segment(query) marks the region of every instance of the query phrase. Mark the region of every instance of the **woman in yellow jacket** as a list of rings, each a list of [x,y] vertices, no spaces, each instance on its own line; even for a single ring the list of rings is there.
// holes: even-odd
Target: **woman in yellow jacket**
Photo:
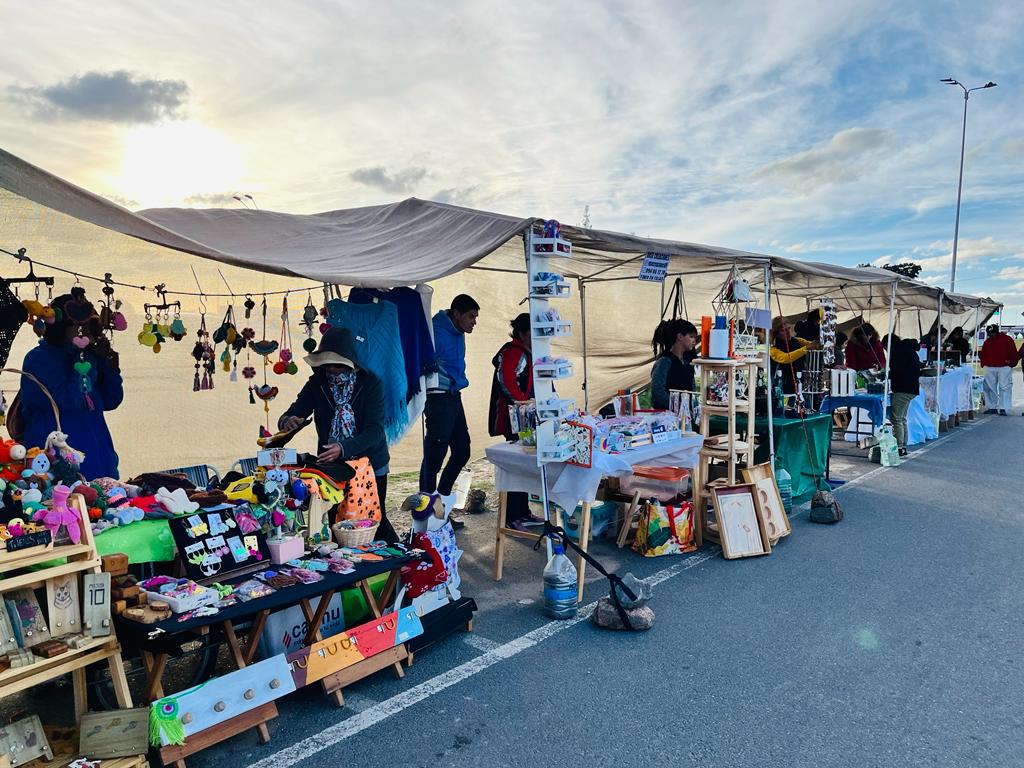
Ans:
[[[785,394],[794,394],[796,390],[796,374],[802,371],[804,366],[804,358],[810,349],[820,349],[820,343],[812,342],[795,336],[791,326],[784,317],[778,316],[773,320],[771,332],[772,344],[770,352],[772,367],[773,382],[777,371],[781,373],[782,379],[782,389]]]

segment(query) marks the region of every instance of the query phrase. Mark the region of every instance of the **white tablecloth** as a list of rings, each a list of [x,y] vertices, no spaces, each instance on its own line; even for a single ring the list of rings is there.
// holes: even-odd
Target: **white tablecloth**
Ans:
[[[548,464],[548,498],[564,509],[572,511],[581,502],[593,503],[602,477],[622,477],[630,475],[634,465],[646,466],[677,467],[695,469],[703,436],[695,435],[664,443],[642,447],[620,454],[594,453],[593,467],[587,468],[557,463]],[[539,493],[541,474],[534,454],[525,453],[518,444],[505,443],[488,447],[485,452],[487,458],[495,467],[495,486],[498,491]]]
[[[938,402],[936,407],[936,385],[937,377],[921,377],[920,381],[922,394],[925,399],[925,411],[938,411],[942,418],[947,418],[959,412],[973,410],[972,395],[972,385],[973,371],[971,366],[962,366],[944,373],[941,378],[941,384],[938,388]]]

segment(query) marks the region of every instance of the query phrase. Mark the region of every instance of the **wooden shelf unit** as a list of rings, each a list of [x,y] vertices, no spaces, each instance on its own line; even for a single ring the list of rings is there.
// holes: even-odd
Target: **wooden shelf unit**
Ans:
[[[66,674],[72,677],[76,723],[88,710],[86,666],[94,663],[107,662],[116,698],[121,708],[132,708],[132,703],[119,644],[111,627],[110,635],[97,637],[80,647],[50,658],[37,658],[34,663],[24,667],[9,668],[0,673],[0,699],[7,697]],[[81,495],[71,494],[67,504],[80,518],[81,543],[8,553],[0,551],[0,595],[19,589],[38,588],[53,580],[73,575],[79,578],[85,573],[101,573],[101,560],[97,551],[86,508]],[[146,755],[102,761],[123,768],[144,768],[147,764]],[[38,569],[30,571],[23,570],[34,566]],[[52,616],[47,620],[52,629]],[[80,600],[84,590],[78,589]]]
[[[727,434],[730,439],[725,445],[717,446],[706,445],[699,453],[693,490],[696,523],[695,534],[697,545],[701,546],[705,537],[715,542],[719,541],[717,527],[708,521],[708,510],[711,503],[711,495],[708,489],[711,461],[716,460],[723,461],[727,468],[725,483],[732,486],[739,482],[737,468],[741,463],[748,467],[754,465],[754,431],[756,406],[755,399],[758,372],[763,366],[762,359],[724,360],[697,358],[692,363],[701,368],[701,412],[699,432],[706,438],[710,437],[710,419],[714,414],[727,417]],[[713,375],[724,372],[727,377],[728,400],[724,402],[708,402],[708,386]],[[747,375],[748,395],[745,399],[735,397],[737,376],[741,371]],[[746,414],[748,440],[737,440],[737,413]]]

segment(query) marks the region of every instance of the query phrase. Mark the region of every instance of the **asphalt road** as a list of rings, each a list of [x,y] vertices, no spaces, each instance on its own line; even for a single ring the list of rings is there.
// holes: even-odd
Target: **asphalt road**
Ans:
[[[1014,417],[983,417],[917,452],[899,468],[874,470],[838,492],[847,518],[837,526],[814,526],[803,509],[794,516],[794,532],[767,557],[727,562],[709,548],[682,558],[644,559],[600,547],[609,563],[657,582],[652,605],[658,617],[654,629],[638,636],[604,631],[585,621],[547,622],[538,607],[540,557],[519,544],[513,545],[505,583],[489,582],[489,547],[463,564],[467,590],[481,605],[474,634],[457,635],[421,654],[402,682],[384,672],[349,689],[347,709],[335,710],[314,686],[283,701],[270,744],[259,747],[250,733],[190,759],[191,766],[243,764],[266,768],[329,766],[675,766],[1021,766],[1024,762],[1022,626],[1024,587],[1019,558],[1024,546],[1019,484],[1024,427],[1019,406]],[[586,601],[602,595],[602,583],[589,581]],[[470,520],[473,541],[490,534]]]

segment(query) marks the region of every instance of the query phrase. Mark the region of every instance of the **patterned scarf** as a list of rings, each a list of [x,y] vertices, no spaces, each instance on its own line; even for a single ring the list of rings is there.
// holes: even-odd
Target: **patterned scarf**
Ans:
[[[352,371],[338,374],[329,374],[327,377],[329,389],[336,408],[332,422],[329,441],[338,443],[350,438],[356,433],[356,427],[355,416],[351,403],[356,381],[356,373]]]

